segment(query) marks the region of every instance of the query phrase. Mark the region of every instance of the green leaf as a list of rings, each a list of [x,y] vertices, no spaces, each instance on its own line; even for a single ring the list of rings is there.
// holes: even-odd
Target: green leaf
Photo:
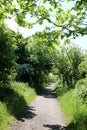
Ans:
[[[69,39],[67,39],[65,40],[64,41],[65,46],[66,44],[70,44],[70,40]]]

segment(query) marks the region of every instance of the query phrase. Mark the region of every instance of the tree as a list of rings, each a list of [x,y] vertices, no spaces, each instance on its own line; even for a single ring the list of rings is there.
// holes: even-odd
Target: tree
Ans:
[[[17,74],[18,79],[23,81],[25,82],[29,82],[29,84],[37,89],[40,89],[42,85],[43,88],[43,83],[44,85],[47,81],[46,79],[49,73],[50,72],[51,72],[53,64],[54,55],[53,55],[55,52],[54,44],[52,43],[52,39],[54,43],[55,42],[54,39],[56,37],[52,37],[51,33],[49,33],[45,31],[42,32],[39,32],[32,36],[33,37],[25,38],[19,37],[20,35],[20,34],[17,35],[18,43],[17,42],[18,47],[16,51],[16,53],[17,57],[18,57],[16,62],[17,64],[17,70],[18,76]],[[49,36],[49,41],[47,40],[48,38]],[[18,38],[18,37],[20,38],[18,40]]]
[[[0,87],[8,87],[9,80],[13,69],[14,69],[15,65],[15,60],[16,58],[14,53],[15,47],[14,41],[13,38],[14,32],[13,32],[10,30],[2,23],[1,25],[0,23]]]
[[[71,47],[69,51],[68,56],[71,61],[72,69],[72,81],[73,81],[72,85],[75,86],[76,82],[80,79],[80,73],[78,68],[80,63],[82,62],[83,57],[81,49],[77,47]]]
[[[16,32],[14,38],[15,36],[15,41],[17,46],[15,52],[17,58],[16,59],[16,72],[17,70],[16,80],[20,80],[26,82],[27,82],[31,81],[32,82],[30,79],[31,79],[31,73],[33,73],[33,68],[30,62],[30,54],[27,49],[27,47],[26,47],[28,43],[28,39],[27,38],[23,38],[23,36],[18,32]]]
[[[34,26],[33,25],[37,23],[40,24],[44,24],[42,23],[46,20],[51,24],[56,27],[56,29],[62,38],[66,36],[66,38],[71,36],[76,37],[80,35],[86,35],[87,33],[87,18],[86,20],[87,12],[87,4],[86,0],[75,0],[77,1],[66,0],[62,1],[62,0],[42,0],[24,0],[26,1],[21,0],[17,0],[13,1],[13,0],[6,1],[2,0],[1,2],[0,0],[0,5],[1,9],[0,14],[1,19],[4,19],[14,17],[15,21],[21,26],[28,27],[30,28]],[[64,3],[69,4],[67,3],[72,3],[73,6],[69,9],[65,10],[63,8],[63,4],[66,4]],[[27,15],[35,19],[34,22],[28,21],[26,18]],[[53,18],[52,16],[53,14]]]
[[[80,73],[78,67],[82,60],[82,54],[81,50],[77,47],[73,46],[69,46],[68,49],[66,45],[65,47],[63,47],[60,49],[56,58],[57,59],[56,62],[56,69],[57,67],[59,71],[58,71],[61,76],[62,82],[64,87],[66,85],[69,87],[75,87],[76,82],[80,79]]]
[[[87,72],[87,55],[86,52],[83,56],[83,60],[82,61],[79,65],[79,69],[81,77],[82,78],[86,78]]]
[[[25,39],[25,40],[22,38],[23,37],[18,35],[18,37],[16,40],[17,43],[19,43],[18,48],[16,52],[18,56],[17,61],[18,64],[22,64],[22,65],[23,69],[25,69],[25,66],[27,66],[29,69],[30,67],[32,63],[33,66],[31,68],[33,68],[36,66],[35,65],[39,67],[39,66],[44,70],[40,72],[42,73],[48,73],[48,70],[50,70],[52,63],[53,58],[49,58],[54,56],[50,55],[51,56],[47,55],[52,52],[52,47],[54,47],[56,43],[58,46],[60,43],[59,39],[66,39],[65,41],[65,45],[68,41],[69,44],[69,37],[74,36],[72,37],[76,37],[81,34],[82,35],[86,35],[87,33],[87,18],[86,20],[87,14],[87,7],[86,9],[87,4],[86,0],[79,0],[73,1],[73,5],[74,6],[69,9],[65,10],[63,8],[63,2],[60,0],[35,0],[24,0],[26,1],[20,0],[1,0],[0,3],[0,24],[5,22],[6,18],[7,19],[15,18],[13,19],[21,26],[31,28],[36,24],[43,24],[45,20],[48,21],[49,24],[51,24],[51,27],[47,27],[46,30],[41,33],[36,33],[32,38],[31,43],[34,43],[35,48],[30,47],[32,48],[29,50],[33,50],[35,49],[35,52],[29,51],[31,52],[28,51],[25,44],[30,41]],[[4,36],[5,36],[4,32],[6,32],[5,28],[0,35],[2,36],[3,33],[3,40],[8,41],[5,43],[8,43],[10,45],[10,33],[6,33],[6,39]],[[20,40],[19,42],[20,37],[21,37],[22,41],[23,44],[22,45]],[[35,57],[31,58],[33,56],[30,54],[32,52]],[[10,64],[10,68],[7,70],[12,69],[12,66]],[[65,0],[68,2],[72,2],[71,0]],[[10,58],[12,53],[8,53]],[[35,22],[32,22],[31,18],[35,19],[33,21]],[[30,21],[28,20],[27,19],[28,16],[30,19]],[[8,52],[13,51],[13,48],[11,48],[12,49]],[[40,54],[43,58],[41,60]],[[8,47],[7,45],[8,51],[9,49],[9,45]],[[2,56],[5,56],[3,53]],[[47,50],[49,53],[47,54]],[[14,61],[13,59],[10,61]],[[30,66],[29,66],[26,65],[29,64]],[[43,44],[43,46],[40,45]],[[25,65],[23,65],[23,64],[27,64]],[[30,69],[31,70],[33,70],[34,69]],[[54,17],[51,16],[53,15]],[[12,47],[12,45],[10,46],[11,47]],[[21,56],[23,55],[24,57]],[[10,62],[9,60],[9,62],[8,65]],[[45,46],[45,50],[44,48]],[[42,68],[41,66],[42,64]]]
[[[15,32],[14,38],[15,36],[16,47],[17,45],[15,52],[17,56],[16,62],[17,64],[21,64],[28,63],[27,59],[27,55],[30,55],[28,54],[27,54],[26,45],[28,44],[28,40],[24,38],[23,39],[22,33],[21,35],[18,31],[16,34]]]

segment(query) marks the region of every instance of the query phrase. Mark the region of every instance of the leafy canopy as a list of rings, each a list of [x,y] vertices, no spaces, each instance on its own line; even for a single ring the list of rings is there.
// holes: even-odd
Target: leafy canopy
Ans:
[[[46,20],[52,25],[56,27],[56,31],[57,29],[59,31],[62,38],[65,36],[67,37],[71,36],[75,37],[79,35],[79,34],[84,35],[86,35],[87,33],[87,1],[85,0],[65,0],[29,0],[1,0],[0,3],[0,19],[3,20],[7,18],[9,18],[14,17],[15,21],[21,26],[28,27],[28,28],[32,28],[34,24],[38,23],[39,24],[44,24],[42,23]],[[73,7],[65,9],[64,10],[63,5],[67,6],[70,2],[72,6]],[[27,20],[27,17],[28,15],[30,20]],[[36,20],[31,20],[31,18],[35,19]],[[61,33],[62,31],[62,35]]]

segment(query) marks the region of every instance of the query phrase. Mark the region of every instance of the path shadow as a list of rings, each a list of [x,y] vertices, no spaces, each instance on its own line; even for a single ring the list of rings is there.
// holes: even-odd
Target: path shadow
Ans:
[[[46,98],[56,98],[55,93],[55,91],[53,89],[53,85],[54,83],[50,85],[47,85],[49,86],[43,89],[43,90],[38,93],[37,94],[41,96],[44,96]]]
[[[43,126],[51,129],[48,130],[69,130],[67,127],[59,125],[55,124],[57,125],[44,124]]]
[[[35,117],[36,116],[35,111],[35,109],[33,107],[29,106],[27,106],[27,104],[23,96],[19,95],[17,92],[10,88],[0,88],[0,101],[3,103],[5,103],[7,108],[8,112],[12,115],[18,120],[22,121],[22,122],[26,120],[24,119],[31,119]]]
[[[45,88],[42,92],[42,96],[44,96],[46,98],[56,98],[55,93],[52,89],[48,88]]]
[[[27,106],[22,112],[17,115],[17,120],[22,121],[20,122],[24,122],[27,118],[28,120],[33,118],[38,115],[34,112],[36,111],[34,107],[32,106]]]

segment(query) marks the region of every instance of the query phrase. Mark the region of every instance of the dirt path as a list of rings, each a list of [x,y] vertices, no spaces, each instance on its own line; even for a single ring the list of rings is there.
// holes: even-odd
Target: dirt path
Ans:
[[[11,127],[10,130],[66,130],[66,124],[62,113],[59,105],[54,95],[53,90],[54,83],[50,84],[52,85],[49,85],[43,93],[37,97],[37,98],[31,105],[27,107],[25,111],[19,116],[18,120],[15,121]]]

